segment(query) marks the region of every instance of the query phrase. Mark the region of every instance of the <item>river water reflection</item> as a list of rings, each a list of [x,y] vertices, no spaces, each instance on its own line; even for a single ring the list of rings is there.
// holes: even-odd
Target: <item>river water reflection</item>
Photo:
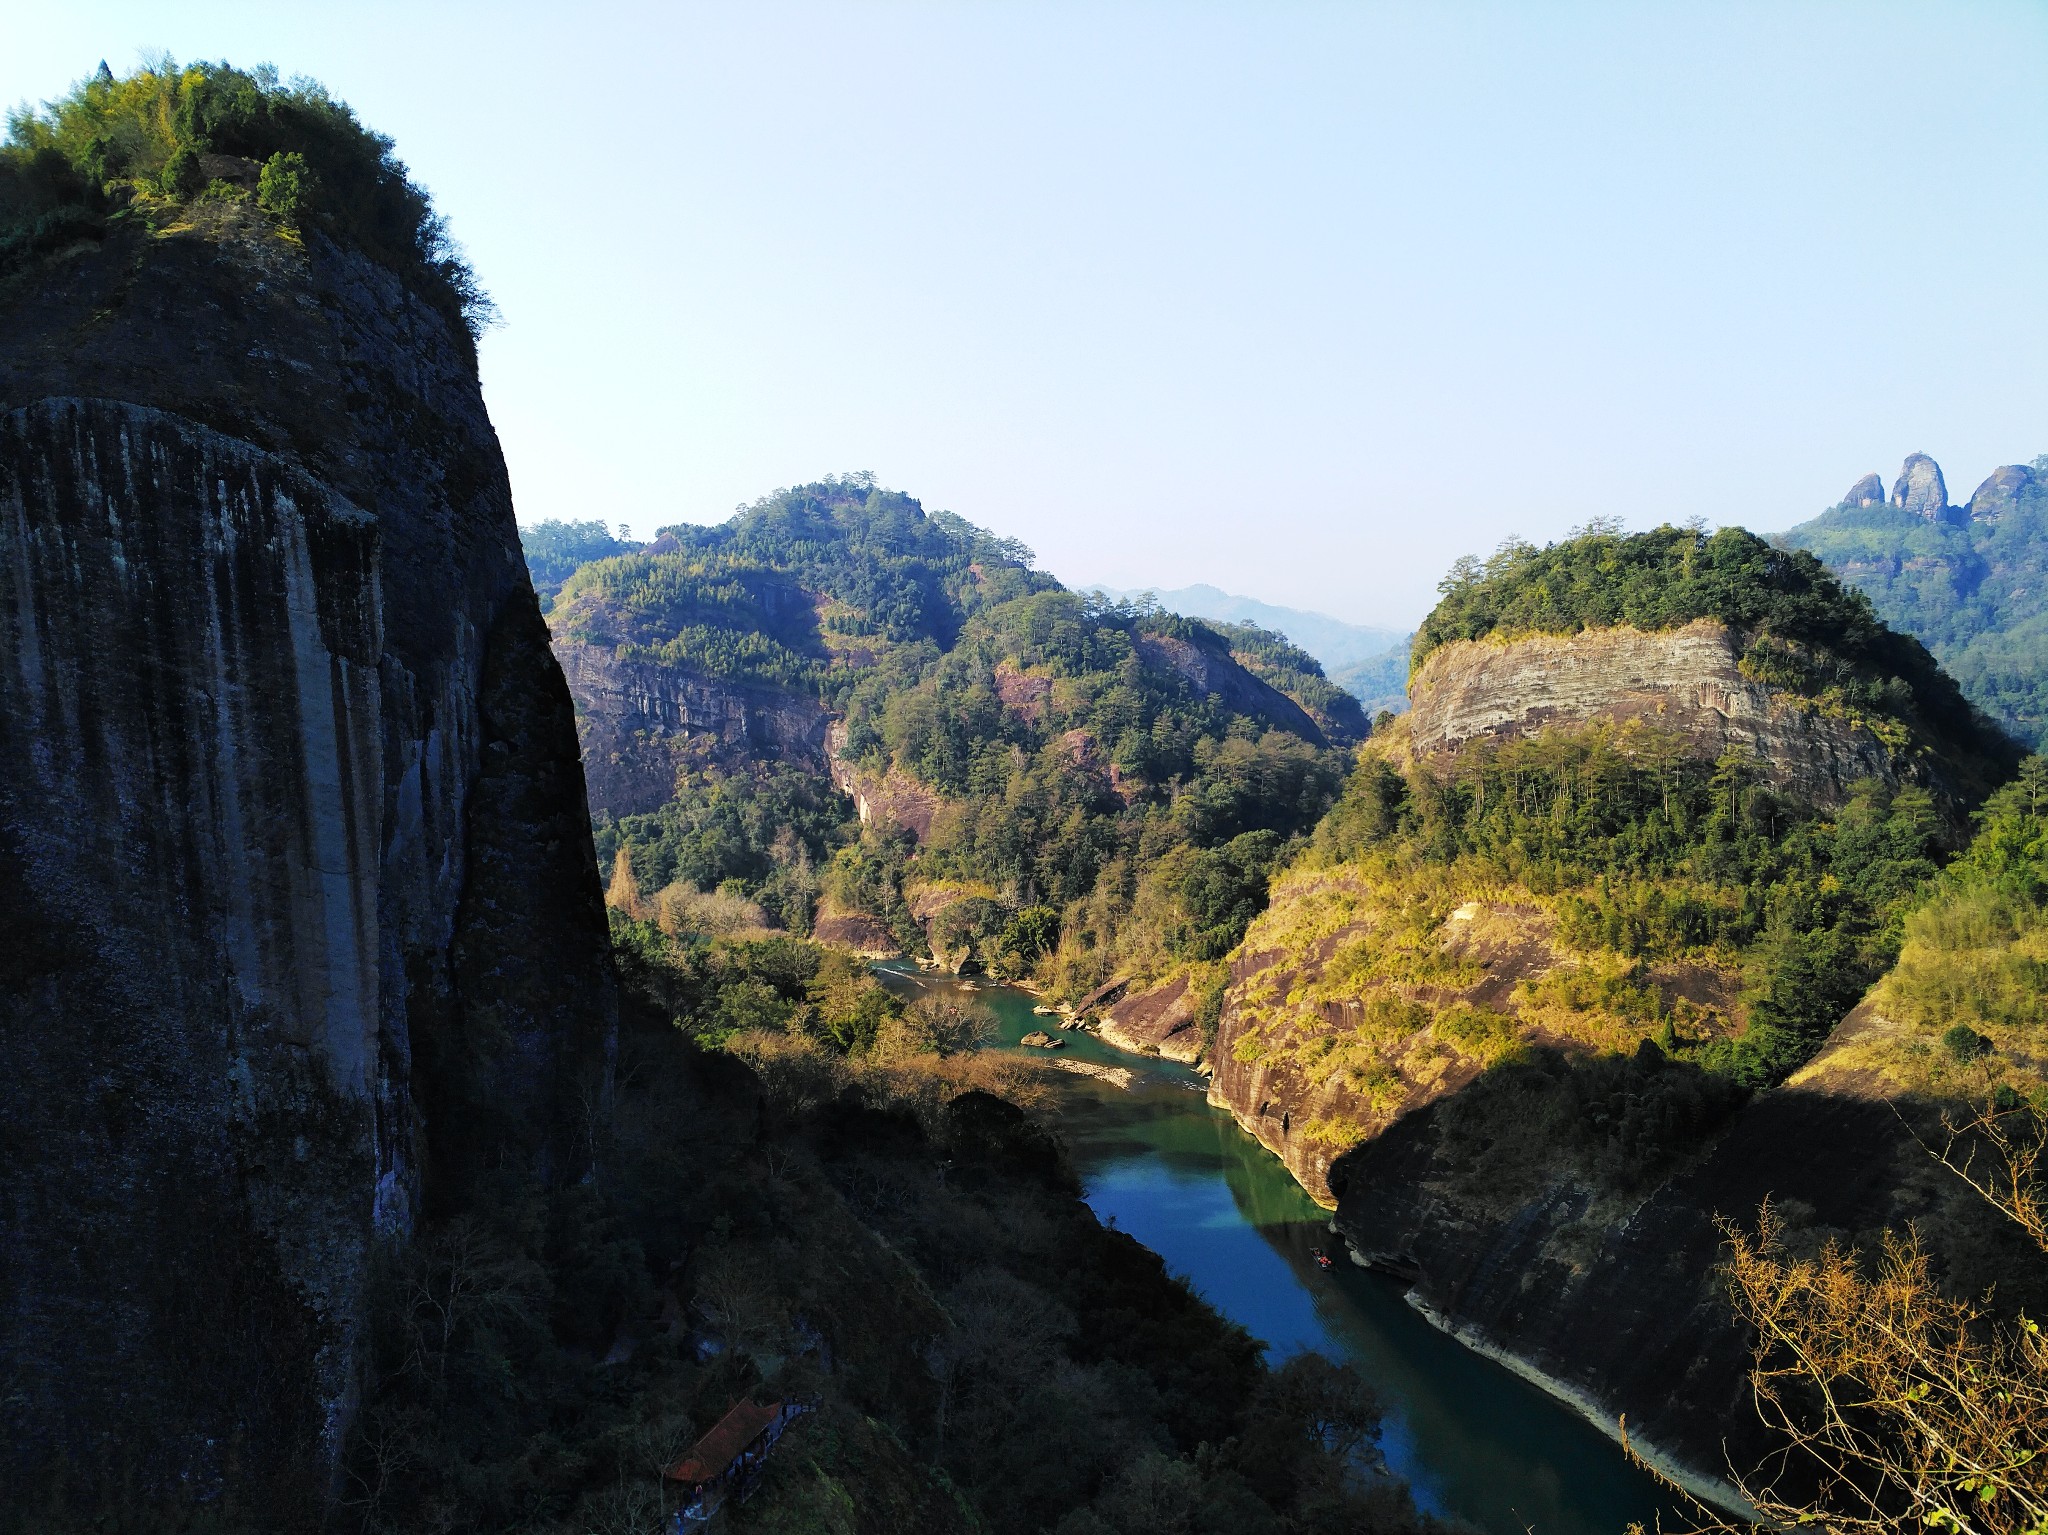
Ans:
[[[1131,1057],[1033,1014],[1034,997],[1013,988],[981,985],[972,996],[997,1014],[1003,1047],[1019,1049],[1023,1034],[1044,1027],[1066,1042],[1061,1057],[1132,1069],[1137,1078],[1128,1090],[1076,1075],[1064,1093],[1060,1118],[1092,1209],[1158,1253],[1215,1307],[1270,1345],[1274,1359],[1308,1347],[1356,1362],[1389,1409],[1381,1447],[1427,1510],[1466,1519],[1492,1535],[1618,1535],[1630,1521],[1650,1522],[1669,1507],[1652,1480],[1627,1462],[1614,1442],[1550,1397],[1431,1327],[1403,1300],[1404,1285],[1342,1261],[1329,1273],[1316,1267],[1312,1248],[1342,1249],[1326,1230],[1327,1219],[1276,1159],[1205,1101],[1201,1077],[1174,1063]],[[899,994],[961,990],[961,984],[894,964],[877,968]]]

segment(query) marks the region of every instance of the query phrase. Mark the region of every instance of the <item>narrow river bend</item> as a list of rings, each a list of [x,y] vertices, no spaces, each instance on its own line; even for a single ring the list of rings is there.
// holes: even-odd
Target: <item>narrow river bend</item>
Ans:
[[[1275,1159],[1205,1099],[1204,1079],[1176,1063],[1127,1055],[1080,1031],[1058,1032],[1055,1020],[1033,1015],[1034,996],[1014,988],[963,983],[894,962],[876,967],[882,980],[901,996],[951,992],[986,1005],[1000,1021],[1000,1047],[1023,1051],[1022,1035],[1042,1027],[1066,1042],[1060,1056],[1130,1069],[1136,1080],[1128,1090],[1075,1074],[1062,1095],[1061,1121],[1092,1209],[1158,1253],[1217,1309],[1269,1344],[1273,1359],[1310,1347],[1355,1362],[1379,1392],[1387,1409],[1381,1449],[1427,1511],[1464,1518],[1492,1535],[1619,1535],[1630,1521],[1650,1522],[1671,1507],[1651,1478],[1627,1462],[1617,1445],[1568,1408],[1430,1326],[1403,1299],[1405,1285],[1341,1260],[1329,1273],[1316,1267],[1311,1248],[1342,1252],[1321,1211]]]

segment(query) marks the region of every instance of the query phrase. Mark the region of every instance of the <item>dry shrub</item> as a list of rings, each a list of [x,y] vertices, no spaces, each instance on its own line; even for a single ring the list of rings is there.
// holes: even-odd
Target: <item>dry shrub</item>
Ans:
[[[872,1108],[910,1113],[928,1134],[942,1134],[946,1104],[968,1091],[981,1091],[1000,1098],[1033,1115],[1049,1113],[1054,1105],[1053,1080],[1047,1064],[998,1051],[976,1049],[943,1056],[928,1051],[874,1052],[850,1058],[807,1037],[755,1029],[735,1036],[724,1048],[747,1062],[758,1074],[771,1101],[791,1115],[805,1115],[851,1088]]]
[[[1779,1440],[1778,1450],[1735,1484],[1768,1525],[1818,1525],[1832,1531],[1892,1532],[1917,1527],[1963,1535],[2036,1535],[2048,1527],[2048,1336],[2027,1316],[1995,1317],[1983,1301],[1952,1297],[1941,1289],[1916,1232],[1886,1233],[1874,1264],[1831,1240],[1811,1257],[1793,1251],[1782,1214],[1766,1202],[1753,1235],[1727,1223],[1727,1278],[1734,1306],[1756,1332],[1751,1377],[1757,1411]],[[1950,1125],[1947,1144],[1934,1154],[2048,1253],[2048,1230],[2040,1195],[2041,1126],[2029,1110],[1987,1107],[1965,1126]],[[1750,1527],[1713,1516],[1694,1502],[1705,1529],[1732,1533]]]
[[[690,932],[728,938],[757,938],[771,936],[774,930],[764,909],[741,895],[722,890],[703,892],[688,881],[678,880],[658,892],[652,904],[653,920],[666,935],[673,937]]]

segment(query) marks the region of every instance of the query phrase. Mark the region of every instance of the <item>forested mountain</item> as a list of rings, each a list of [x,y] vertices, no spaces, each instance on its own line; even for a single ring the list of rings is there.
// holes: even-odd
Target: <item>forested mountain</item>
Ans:
[[[596,520],[583,522],[551,521],[521,529],[521,543],[531,580],[544,612],[551,607],[555,593],[574,571],[584,564],[635,550],[641,546],[630,540],[614,536],[605,523]]]
[[[2019,753],[1969,707],[1916,641],[1888,629],[1812,557],[1731,528],[1707,535],[1668,527],[1629,537],[1604,532],[1461,563],[1416,637],[1412,711],[1368,743],[1339,803],[1282,873],[1238,952],[1220,1013],[1212,1095],[1327,1199],[1357,1252],[1416,1280],[1419,1295],[1465,1337],[1515,1354],[1711,1475],[1726,1444],[1762,1453],[1740,1416],[1747,1352],[1724,1301],[1698,1288],[1720,1242],[1713,1217],[1752,1213],[1768,1191],[1855,1233],[1914,1205],[1953,1223],[1947,1257],[1976,1284],[2002,1274],[1963,1192],[1927,1188],[1906,1165],[1915,1149],[1888,1097],[1992,1069],[1975,1040],[1999,1038],[1997,1070],[2038,1091],[2039,1002],[2017,1000],[2018,955],[1948,960],[1999,978],[1980,1009],[1954,1010],[1961,971],[1915,959],[1909,1008],[1845,1062],[1838,1027],[1899,957],[1902,933],[1961,932],[2003,900],[2035,946],[2041,896],[1975,876],[1927,912],[1926,884],[1970,838],[1970,810],[2014,771]],[[1801,1070],[1816,1098],[1766,1091]],[[1905,1073],[1885,1088],[1854,1072]]]
[[[1076,998],[1115,976],[1214,967],[1262,901],[1266,869],[1330,804],[1366,720],[1313,659],[1269,630],[1202,623],[1156,609],[1076,596],[1033,567],[1027,550],[856,477],[779,492],[718,527],[674,526],[645,548],[583,566],[562,585],[550,622],[582,709],[601,856],[625,860],[641,890],[727,891],[799,933],[818,922],[999,974],[1031,974]]]
[[[1407,685],[1410,666],[1410,640],[1396,642],[1380,653],[1339,668],[1332,673],[1332,680],[1358,699],[1369,717],[1376,718],[1383,712],[1399,714],[1408,707]]]
[[[1864,476],[1836,506],[1785,534],[1788,544],[1809,550],[1869,598],[1886,622],[1921,639],[1973,700],[2027,742],[2048,746],[2048,458],[1997,469],[1962,506],[1950,505],[1938,464],[1918,453],[1908,460],[1888,499],[1876,474]]]

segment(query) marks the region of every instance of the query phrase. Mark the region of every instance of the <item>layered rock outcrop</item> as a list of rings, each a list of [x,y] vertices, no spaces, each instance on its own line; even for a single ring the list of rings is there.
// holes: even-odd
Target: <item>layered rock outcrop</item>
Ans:
[[[624,651],[556,633],[553,644],[574,701],[592,810],[619,816],[652,811],[673,797],[677,772],[693,763],[777,760],[822,769],[828,715],[816,702],[774,689],[747,686],[634,657]]]
[[[1455,750],[1475,740],[1527,736],[1545,728],[1593,721],[1642,720],[1687,741],[1696,754],[1711,758],[1733,748],[1755,757],[1764,776],[1781,788],[1819,804],[1838,804],[1856,779],[1876,777],[1894,781],[1909,769],[1866,730],[1744,676],[1736,637],[1720,622],[1701,620],[1670,631],[1649,633],[1625,627],[1561,636],[1538,635],[1505,643],[1462,641],[1434,649],[1413,681],[1409,727],[1415,752],[1425,756]]]
[[[1122,997],[1102,1010],[1098,1027],[1101,1037],[1116,1048],[1136,1053],[1148,1053],[1190,1064],[1199,1062],[1205,1045],[1195,1011],[1197,998],[1191,991],[1187,974],[1180,974],[1161,986]]]
[[[487,1163],[544,1177],[575,1174],[589,1144],[579,1115],[605,1093],[616,1007],[569,702],[518,552],[508,487],[466,337],[387,272],[320,239],[289,241],[247,204],[212,203],[161,236],[133,228],[15,283],[0,317],[0,926],[10,935],[0,967],[6,1288],[0,1334],[10,1384],[0,1414],[0,1478],[33,1503],[71,1468],[141,1499],[206,1503],[231,1485],[243,1515],[278,1528],[318,1521],[352,1409],[369,1271],[379,1244],[403,1244],[424,1212],[460,1199],[464,1171]]]
[[[1950,1198],[1913,1175],[1925,1158],[1883,1094],[1825,1056],[1791,1085],[1746,1104],[1731,1083],[1666,1055],[1623,1020],[1583,1001],[1617,979],[1683,1038],[1730,1037],[1745,1018],[1741,968],[1709,950],[1615,966],[1562,940],[1560,910],[1528,893],[1458,886],[1455,868],[1427,862],[1409,878],[1366,863],[1300,867],[1283,876],[1236,956],[1220,1022],[1210,1094],[1327,1205],[1356,1258],[1409,1279],[1414,1303],[1439,1324],[1537,1379],[1611,1429],[1618,1416],[1704,1491],[1763,1448],[1745,1399],[1747,1352],[1713,1272],[1721,1217],[1751,1217],[1768,1194],[1817,1233],[1862,1237],[1915,1217],[1960,1221]],[[1749,676],[1738,635],[1716,620],[1662,632],[1621,628],[1440,644],[1413,678],[1413,708],[1378,749],[1440,775],[1476,746],[1594,722],[1648,725],[1644,747],[1710,761],[1733,749],[1787,797],[1822,807],[1842,805],[1859,779],[1928,783],[1952,812],[1967,802],[1973,748],[1932,741],[1900,719],[1892,745],[1848,714]],[[1576,1117],[1626,1141],[1632,1115],[1673,1149],[1661,1165],[1634,1158],[1623,1178],[1543,1129]]]

